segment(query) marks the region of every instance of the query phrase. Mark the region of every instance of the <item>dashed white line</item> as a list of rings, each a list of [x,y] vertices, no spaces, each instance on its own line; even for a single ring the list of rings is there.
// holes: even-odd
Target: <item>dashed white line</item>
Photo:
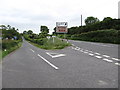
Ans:
[[[120,66],[120,63],[116,63],[114,64]]]
[[[94,54],[100,55],[100,53],[96,53]]]
[[[41,58],[47,63],[55,69],[58,70],[59,68],[54,65],[45,59],[45,58],[38,54],[39,57]]]
[[[82,52],[85,53],[89,53],[87,52]]]
[[[103,58],[100,56],[95,56],[95,57],[101,59],[99,58]]]
[[[78,47],[76,47],[75,50],[80,50],[80,48]]]
[[[107,55],[103,55],[103,56],[109,58],[107,57],[111,57]]]
[[[87,52],[88,52],[88,50],[84,50]]]
[[[111,58],[112,60],[107,59],[107,58],[110,58],[110,56],[107,55],[101,55],[100,53],[97,52],[93,52],[94,51],[84,50],[84,49],[77,47],[76,48],[71,48],[75,50],[79,50],[79,51],[87,54],[88,53],[88,55],[93,56],[99,59],[103,58],[104,61],[111,62],[112,64],[113,60],[120,61],[119,59],[116,58]],[[120,66],[120,63],[115,63],[115,64]],[[103,57],[106,57],[106,58],[103,58]],[[97,54],[98,56],[96,56]],[[93,53],[95,53],[93,54]],[[102,57],[102,56],[104,56]]]
[[[85,52],[82,50],[80,50],[80,52]]]
[[[94,56],[94,54],[90,53],[87,55]]]
[[[113,62],[113,61],[106,58],[105,58],[102,60],[109,62]]]
[[[32,52],[36,52],[34,50],[30,49]]]
[[[113,60],[120,61],[120,60],[116,58],[112,58]]]
[[[88,51],[91,53],[93,53],[93,51]]]

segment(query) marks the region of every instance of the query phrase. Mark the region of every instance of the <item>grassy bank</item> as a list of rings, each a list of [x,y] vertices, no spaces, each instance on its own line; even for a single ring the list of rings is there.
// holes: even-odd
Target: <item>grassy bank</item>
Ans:
[[[95,42],[110,43],[116,44],[120,44],[120,31],[118,30],[109,29],[107,30],[101,30],[93,31],[85,33],[72,35],[71,37],[68,37],[69,39],[76,40],[86,41]]]
[[[36,46],[43,49],[49,50],[62,49],[66,47],[71,45],[71,44],[66,42],[66,41],[61,40],[57,38],[52,38],[48,39],[46,38],[38,39],[34,39],[26,38],[29,42],[35,46]],[[54,39],[54,40],[53,41],[53,39]]]
[[[2,50],[0,50],[1,53],[2,51],[1,56],[1,58],[3,58],[10,53],[17,49],[22,45],[22,41],[20,40],[3,40],[2,43]]]

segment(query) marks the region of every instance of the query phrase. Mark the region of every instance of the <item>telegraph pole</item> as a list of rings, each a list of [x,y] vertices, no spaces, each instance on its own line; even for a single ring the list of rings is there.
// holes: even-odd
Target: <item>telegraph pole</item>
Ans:
[[[81,16],[81,27],[82,25],[82,14]]]
[[[118,3],[118,19],[120,19],[120,0]]]

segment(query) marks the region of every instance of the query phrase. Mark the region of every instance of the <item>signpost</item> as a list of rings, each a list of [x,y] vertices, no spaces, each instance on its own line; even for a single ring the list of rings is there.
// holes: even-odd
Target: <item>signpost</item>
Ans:
[[[68,23],[66,22],[56,22],[56,33],[67,33],[68,32],[67,25],[68,27]]]

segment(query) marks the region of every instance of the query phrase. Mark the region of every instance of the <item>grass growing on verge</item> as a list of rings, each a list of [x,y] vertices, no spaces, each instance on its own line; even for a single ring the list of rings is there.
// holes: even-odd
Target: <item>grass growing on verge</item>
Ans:
[[[43,41],[44,42],[43,45],[41,45],[28,41],[35,46],[39,47],[40,48],[49,50],[62,49],[66,47],[71,45],[72,44],[65,42],[67,41],[63,41],[58,38],[54,38],[54,40],[53,42],[53,38],[47,39],[48,38],[44,38]]]
[[[17,45],[8,49],[7,48],[5,52],[5,50],[1,51],[0,52],[1,52],[0,55],[1,56],[0,61],[2,57],[3,58],[7,55],[20,47],[21,47],[22,43],[23,42],[19,42]]]

